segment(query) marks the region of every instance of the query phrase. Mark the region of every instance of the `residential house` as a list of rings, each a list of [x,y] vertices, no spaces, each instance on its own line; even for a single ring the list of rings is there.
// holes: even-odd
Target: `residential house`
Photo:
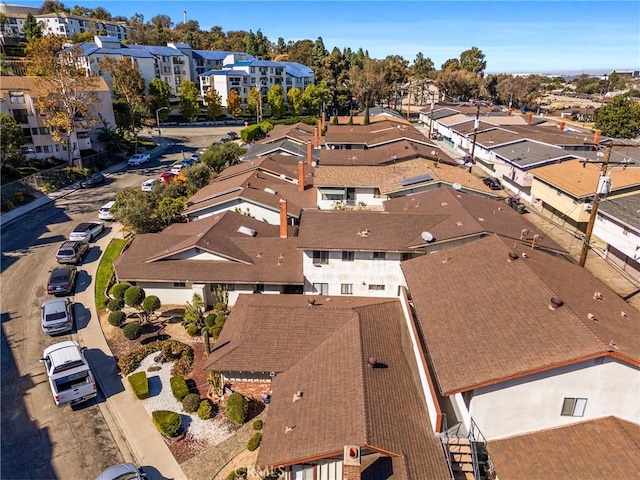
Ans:
[[[428,357],[435,387],[429,407],[432,418],[446,417],[448,426],[462,432],[478,431],[490,441],[563,426],[611,415],[630,422],[640,423],[640,313],[587,271],[564,259],[495,235],[407,261],[401,265],[415,310],[416,327]]]
[[[355,125],[351,126],[345,125],[332,125],[328,126],[325,136],[326,149],[341,149],[345,150],[354,149],[368,149],[392,143],[400,142],[404,140],[425,145],[432,148],[438,148],[430,140],[426,139],[422,133],[414,127],[410,125],[406,125],[388,120],[368,125]]]
[[[640,193],[614,198],[606,198],[599,203],[598,210],[594,225],[593,235],[601,239],[606,243],[605,254],[606,258],[640,283]]]
[[[406,318],[407,311],[399,300],[351,297],[307,297],[284,295],[277,298],[243,295],[237,301],[207,362],[207,368],[221,372],[226,388],[251,396],[269,396],[270,403],[257,463],[259,469],[281,471],[289,478],[312,478],[320,480],[351,478],[390,478],[423,480],[451,478],[441,442],[433,433],[421,389]]]
[[[25,141],[22,147],[22,153],[29,159],[43,159],[53,157],[68,160],[67,146],[53,139],[48,129],[44,124],[43,119],[37,108],[38,90],[37,81],[39,77],[21,76],[3,76],[0,88],[0,113],[6,114],[15,119],[19,126],[23,128]],[[95,149],[100,151],[101,147],[98,136],[100,124],[92,125],[87,124],[86,120],[78,118],[76,122],[76,130],[71,134],[70,145],[73,150],[71,158],[79,158],[81,150]],[[114,125],[115,123],[110,89],[102,78],[96,78],[91,90],[99,100],[91,106],[90,115],[96,118],[101,118],[109,124]]]
[[[596,193],[605,194],[607,199],[614,199],[640,191],[640,164],[632,164],[626,168],[620,167],[618,161],[603,177],[601,164],[573,156],[561,163],[551,164],[537,168],[531,172],[532,178],[530,199],[535,207],[546,216],[560,223],[584,232],[590,216],[593,198]],[[596,157],[596,151],[584,156],[590,156],[595,160],[600,161],[600,157]],[[613,230],[610,235],[615,235]]]
[[[290,224],[298,224],[301,212],[306,208],[317,208],[315,191],[311,172],[312,167],[297,157],[287,155],[275,154],[250,160],[223,170],[220,175],[188,199],[183,215],[190,220],[197,220],[228,210],[236,211],[278,226],[281,222],[280,200],[284,198],[287,202],[286,218]]]
[[[228,293],[228,304],[233,305],[240,293],[301,293],[303,284],[302,259],[298,251],[294,228],[284,223],[280,226],[272,225],[232,211],[228,211],[194,222],[173,224],[159,233],[137,235],[127,250],[114,261],[114,268],[118,282],[125,282],[142,287],[148,295],[157,295],[164,304],[184,304],[191,302],[194,294],[198,293],[209,307],[216,303],[214,292],[220,288]]]
[[[487,446],[497,477],[501,480],[529,478],[569,478],[632,479],[640,470],[640,458],[637,447],[640,443],[640,425],[612,416],[600,418],[508,438],[488,442]]]

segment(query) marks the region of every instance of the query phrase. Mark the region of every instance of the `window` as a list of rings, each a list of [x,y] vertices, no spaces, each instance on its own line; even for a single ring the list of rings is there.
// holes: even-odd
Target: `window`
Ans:
[[[328,283],[313,283],[313,286],[314,292],[320,295],[328,295]]]
[[[376,260],[384,260],[386,257],[385,252],[373,252],[373,259]]]
[[[325,265],[329,263],[329,252],[327,251],[313,251],[313,264],[316,265],[321,265],[325,264]]]
[[[31,134],[34,135],[38,135],[38,128],[36,128],[32,127],[31,130]]]
[[[374,284],[370,284],[368,287],[369,290],[376,291],[384,291],[385,289],[385,285]]]
[[[580,417],[584,416],[587,400],[586,398],[564,398],[561,414],[563,416],[569,416]]]
[[[53,147],[50,145],[44,145],[43,148],[43,152],[46,153],[53,153]]]
[[[49,127],[39,127],[39,131],[40,135],[48,135],[50,132],[48,128]]]
[[[402,253],[401,256],[401,261],[405,261],[410,259],[412,258],[411,253]]]
[[[186,287],[186,283],[184,282],[173,282],[173,287]]]
[[[341,284],[341,294],[344,295],[352,295],[353,293],[353,284]]]
[[[256,284],[254,289],[254,293],[263,293],[265,289],[264,284]]]
[[[10,103],[13,104],[24,104],[25,102],[24,96],[23,92],[9,92]]]
[[[28,123],[28,113],[26,109],[15,109],[14,108],[13,113],[14,118],[18,124],[21,124]]]
[[[350,251],[343,251],[342,254],[342,261],[345,262],[353,262],[354,260],[354,252]]]

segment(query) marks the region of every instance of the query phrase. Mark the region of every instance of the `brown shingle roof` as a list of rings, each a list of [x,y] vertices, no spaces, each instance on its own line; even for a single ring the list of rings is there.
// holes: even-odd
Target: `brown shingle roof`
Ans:
[[[584,163],[577,159],[571,159],[560,163],[543,166],[532,170],[534,177],[539,180],[552,185],[574,197],[581,198],[593,195],[597,187],[601,169],[600,164]],[[609,169],[608,173],[612,180],[612,193],[631,187],[640,187],[640,166],[636,165],[625,168],[617,168]]]
[[[394,155],[396,163],[406,160],[418,158],[433,159],[438,158],[440,162],[458,165],[448,155],[434,145],[426,145],[405,140],[366,149],[352,149],[348,150],[334,149],[324,149],[320,150],[319,166],[375,166],[394,163]]]
[[[640,425],[614,417],[606,417],[501,440],[489,441],[487,447],[497,474],[501,480],[517,480],[529,478],[597,480],[612,479],[620,480],[637,478],[640,473]]]
[[[640,364],[640,314],[587,271],[570,262],[527,247],[516,246],[515,253],[529,256],[508,262],[508,254],[514,251],[512,241],[490,236],[461,246],[403,262],[402,268],[413,298],[440,391],[446,395],[514,377],[523,376],[537,370],[550,369],[600,356],[610,355],[632,364]],[[560,297],[565,305],[555,310],[549,309],[550,299],[555,296]],[[593,300],[596,290],[604,295],[604,301]],[[595,315],[597,322],[588,318],[589,314]],[[626,317],[621,316],[621,311],[628,312]]]
[[[2,76],[2,81],[0,86],[0,90],[5,91],[11,90],[22,91],[26,91],[35,92],[31,95],[37,95],[39,89],[36,84],[41,77],[29,76]],[[105,80],[101,77],[91,77],[86,80],[92,85],[87,85],[87,91],[104,92],[109,92],[110,89]],[[44,85],[48,85],[46,81]]]
[[[114,267],[120,281],[141,281],[243,283],[288,284],[299,285],[303,283],[302,258],[296,247],[297,238],[279,238],[279,227],[230,211],[221,214],[185,224],[175,224],[159,233],[138,235],[124,253],[114,261]],[[175,259],[177,254],[196,248],[228,260],[215,260]],[[245,226],[258,232],[257,237],[250,237],[237,231],[240,226]],[[290,235],[295,234],[294,229],[290,226]]]
[[[417,378],[417,370],[411,349],[402,349],[409,341],[399,300],[351,297],[326,298],[316,297],[316,306],[308,307],[308,297],[281,295],[278,299],[245,295],[239,298],[217,343],[230,342],[221,349],[232,350],[218,360],[212,359],[208,364],[221,371],[227,364],[235,370],[250,371],[278,371],[272,385],[272,397],[257,463],[264,466],[292,464],[304,459],[342,452],[344,445],[367,446],[404,457],[407,474],[392,477],[423,480],[447,478],[447,467],[440,442],[434,435]],[[375,358],[382,368],[371,368],[366,365],[370,357]],[[293,394],[302,391],[302,398],[293,403]],[[235,343],[239,346],[234,350],[227,348]],[[286,426],[294,427],[292,431],[285,433]]]
[[[312,126],[300,122],[290,125],[285,125],[279,124],[274,126],[273,130],[270,131],[266,138],[256,143],[272,143],[280,140],[284,138],[288,138],[301,143],[305,143],[313,140],[314,134],[314,126]]]
[[[419,131],[414,127],[410,125],[404,125],[386,120],[375,124],[346,126],[347,125],[330,125],[327,129],[325,136],[325,142],[328,144],[362,144],[371,147],[378,145],[406,140],[431,145],[431,142]]]

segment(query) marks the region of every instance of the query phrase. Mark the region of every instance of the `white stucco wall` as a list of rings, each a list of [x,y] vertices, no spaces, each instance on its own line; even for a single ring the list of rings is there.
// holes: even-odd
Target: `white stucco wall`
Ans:
[[[596,364],[603,359],[592,360],[575,365],[562,367],[551,372],[545,372],[483,388],[476,390],[472,399],[470,411],[471,415],[486,439],[491,440],[565,425],[581,421],[612,415],[640,424],[640,368],[631,366],[610,358],[605,358],[602,364]],[[586,398],[587,402],[584,417],[560,416],[564,398]]]
[[[617,221],[607,215],[603,215],[599,212],[596,217],[596,220],[594,225],[593,234],[629,257],[640,261],[640,232],[629,228],[625,230],[625,227]]]
[[[208,252],[202,251],[196,248],[193,248],[188,250],[166,258],[169,260],[178,260],[182,259],[191,260],[209,260],[230,261],[228,258],[222,257]]]
[[[136,285],[144,289],[146,296],[155,295],[160,299],[162,305],[186,305],[186,303],[192,301],[194,293],[200,293],[198,288],[194,291],[192,282],[187,282],[185,287],[174,287],[172,283],[148,282],[137,282]]]
[[[191,220],[196,220],[204,218],[229,210],[235,211],[234,210],[239,209],[241,214],[246,214],[247,210],[253,218],[274,225],[279,225],[280,221],[279,210],[270,210],[262,206],[251,203],[243,199],[232,199],[234,200],[217,205],[211,207],[200,211],[194,212],[188,215]]]
[[[333,210],[338,203],[345,202],[348,208],[358,208],[358,206],[367,207],[374,206],[381,207],[383,203],[387,199],[387,195],[380,195],[376,196],[377,187],[355,187],[355,199],[347,201],[346,187],[339,187],[333,186],[331,187],[317,187],[317,204],[319,209],[324,210]],[[324,194],[339,195],[342,191],[342,200],[330,199],[323,199]]]
[[[313,283],[328,283],[328,295],[341,295],[341,284],[353,284],[353,296],[398,297],[398,286],[406,286],[405,280],[400,267],[401,254],[387,252],[385,260],[373,260],[373,252],[354,252],[354,262],[342,261],[342,251],[329,252],[329,264],[316,266],[313,263],[313,251],[303,251],[303,273],[305,277],[304,294],[319,294],[313,287]],[[370,290],[369,285],[385,285],[385,290]]]

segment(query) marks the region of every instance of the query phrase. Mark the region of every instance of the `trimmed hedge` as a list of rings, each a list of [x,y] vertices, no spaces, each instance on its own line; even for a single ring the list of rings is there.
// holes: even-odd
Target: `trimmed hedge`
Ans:
[[[166,361],[175,361],[171,373],[173,375],[185,375],[190,372],[193,364],[193,349],[189,346],[176,340],[170,339],[166,340],[159,340],[143,345],[134,349],[129,353],[118,359],[118,367],[123,374],[127,375],[137,369],[144,358],[153,353],[160,350]]]
[[[110,288],[109,294],[115,298],[124,301],[124,297],[125,291],[132,286],[128,283],[117,283]]]
[[[226,479],[227,480],[245,479],[247,476],[247,471],[246,467],[240,467],[235,470],[229,473]]]
[[[231,421],[237,424],[241,425],[245,423],[247,417],[248,411],[248,402],[243,396],[238,393],[234,392],[229,397],[227,401],[226,410],[226,417]]]
[[[200,419],[205,420],[210,419],[213,415],[213,407],[211,403],[208,399],[203,399],[200,404],[197,410],[197,414]]]
[[[134,340],[140,337],[142,332],[142,325],[138,321],[134,321],[126,324],[123,328],[123,333],[125,337],[130,340]]]
[[[189,389],[183,376],[171,376],[170,381],[171,390],[176,400],[181,401],[189,394]]]
[[[147,377],[146,372],[142,371],[141,372],[137,372],[130,375],[128,377],[129,382],[137,398],[142,400],[143,399],[149,398],[149,386]]]
[[[187,413],[193,413],[197,411],[200,405],[201,399],[198,393],[190,393],[186,395],[182,401],[183,410]]]
[[[115,327],[119,327],[124,323],[126,319],[126,314],[122,311],[120,310],[110,311],[108,318],[108,323],[113,326]]]
[[[258,419],[254,421],[252,425],[253,430],[254,430],[258,431],[263,429],[264,423],[262,420]]]
[[[117,311],[122,309],[124,305],[124,301],[123,300],[118,298],[115,298],[108,301],[107,306],[108,310],[112,312]]]
[[[174,437],[178,435],[182,429],[182,418],[180,414],[174,412],[163,410],[152,411],[152,421],[161,434],[166,437]]]
[[[262,436],[262,432],[257,432],[250,438],[247,444],[247,450],[251,451],[255,451],[258,447],[260,444]]]

